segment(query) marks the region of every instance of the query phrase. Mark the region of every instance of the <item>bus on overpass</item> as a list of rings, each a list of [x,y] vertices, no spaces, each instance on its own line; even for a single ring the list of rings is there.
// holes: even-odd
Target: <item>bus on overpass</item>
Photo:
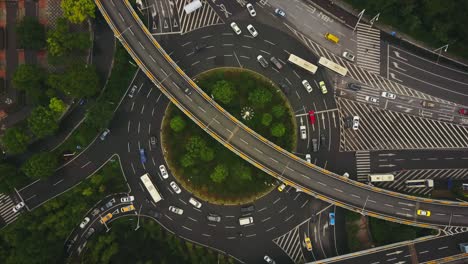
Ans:
[[[294,64],[312,73],[313,74],[315,74],[318,68],[317,66],[291,53],[288,59],[289,62]]]
[[[347,74],[348,70],[348,69],[340,65],[329,60],[324,57],[320,57],[319,61],[317,62],[321,65],[339,74],[344,77]]]
[[[140,177],[140,178],[144,185],[145,186],[154,202],[157,203],[162,200],[162,197],[155,186],[154,185],[151,180],[148,173],[147,173]]]

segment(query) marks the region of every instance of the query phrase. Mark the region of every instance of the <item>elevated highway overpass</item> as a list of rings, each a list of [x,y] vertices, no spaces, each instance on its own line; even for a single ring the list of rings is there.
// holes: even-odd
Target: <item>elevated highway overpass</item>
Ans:
[[[286,183],[317,198],[353,211],[390,221],[430,228],[450,226],[468,226],[468,203],[462,203],[421,198],[401,194],[365,185],[345,178],[309,163],[273,144],[244,125],[228,113],[199,88],[175,63],[153,37],[141,21],[127,0],[95,0],[98,7],[117,37],[139,66],[153,83],[176,105],[188,116],[203,129],[226,147],[255,166]],[[432,212],[430,217],[416,215],[418,209],[427,210]],[[193,89],[191,96],[183,92],[185,88]]]

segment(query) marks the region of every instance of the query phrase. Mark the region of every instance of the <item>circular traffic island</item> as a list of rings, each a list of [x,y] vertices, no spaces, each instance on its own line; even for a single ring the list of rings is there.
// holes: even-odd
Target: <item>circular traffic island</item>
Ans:
[[[165,157],[173,175],[189,192],[202,199],[217,204],[239,204],[249,202],[258,198],[270,191],[274,188],[275,179],[237,156],[214,139],[187,117],[171,103],[166,111],[162,129],[162,141]],[[296,125],[292,109],[283,93],[273,82],[263,76],[249,70],[234,68],[221,68],[205,72],[196,77],[197,84],[219,104],[236,118],[261,135],[290,152],[296,148]]]

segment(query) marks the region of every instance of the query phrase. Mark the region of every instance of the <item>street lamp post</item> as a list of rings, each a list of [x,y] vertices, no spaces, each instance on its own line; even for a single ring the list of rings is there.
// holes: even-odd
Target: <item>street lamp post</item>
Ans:
[[[140,205],[139,211],[137,215],[137,225],[135,229],[135,231],[139,229],[140,228],[139,221],[141,211],[142,207],[142,205]]]
[[[436,64],[438,64],[441,54],[442,51],[447,52],[449,44],[447,44],[439,48],[434,50],[434,52],[440,51],[438,52],[438,56]]]
[[[103,223],[106,228],[106,232],[110,231],[110,229],[107,225],[105,221],[102,221],[102,219],[103,219],[101,214],[99,214],[100,218],[101,218],[101,222]]]
[[[358,20],[353,30],[353,32],[355,31],[359,23],[362,18],[363,15],[365,11],[365,9],[363,9],[358,15]]]

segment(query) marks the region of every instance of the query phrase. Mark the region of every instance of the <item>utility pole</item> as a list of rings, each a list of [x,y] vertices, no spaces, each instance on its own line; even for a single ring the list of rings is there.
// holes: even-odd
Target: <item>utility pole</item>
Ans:
[[[139,221],[141,211],[142,207],[142,205],[140,205],[139,211],[137,215],[137,225],[135,229],[135,231],[139,229],[140,228]]]
[[[353,32],[355,31],[359,23],[362,18],[363,15],[365,11],[365,9],[363,9],[358,15],[358,20],[353,30]]]

